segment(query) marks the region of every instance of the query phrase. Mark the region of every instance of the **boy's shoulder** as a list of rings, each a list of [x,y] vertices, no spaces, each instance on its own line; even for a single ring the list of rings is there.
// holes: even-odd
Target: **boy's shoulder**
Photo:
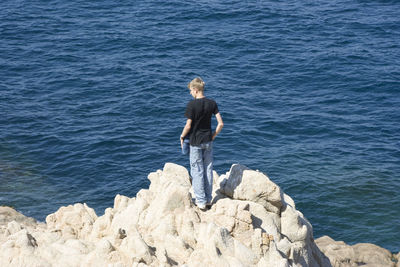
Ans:
[[[189,100],[187,103],[187,105],[188,107],[193,105],[194,104],[196,99],[191,99],[193,100]]]
[[[217,102],[213,99],[211,98],[208,98],[210,101],[215,103]]]
[[[215,103],[217,102],[213,99],[208,97],[205,97],[201,99],[202,101],[210,103]]]
[[[195,106],[197,105],[201,105],[201,103],[206,102],[216,104],[216,101],[214,99],[206,97],[199,99],[194,99],[190,100],[187,104],[187,107]]]
[[[217,104],[215,100],[211,98],[206,98],[206,101],[210,104],[216,106]]]

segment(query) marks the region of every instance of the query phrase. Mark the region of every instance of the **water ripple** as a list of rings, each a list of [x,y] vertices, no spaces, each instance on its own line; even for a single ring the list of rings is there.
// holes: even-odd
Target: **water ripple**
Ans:
[[[217,100],[225,123],[224,130],[215,143],[215,167],[218,172],[226,172],[232,163],[241,163],[265,172],[295,199],[298,207],[312,223],[316,237],[326,234],[349,243],[372,242],[394,251],[400,247],[393,233],[400,232],[398,224],[400,201],[396,194],[400,181],[399,94],[400,62],[400,23],[398,14],[399,4],[395,1],[324,1],[316,5],[310,2],[249,2],[245,1],[211,2],[184,2],[180,0],[159,3],[143,2],[132,4],[105,0],[96,2],[71,1],[35,2],[6,1],[0,11],[0,143],[0,204],[13,206],[27,214],[41,220],[60,206],[85,201],[100,214],[111,204],[116,193],[133,196],[142,188],[148,186],[147,174],[172,161],[188,167],[187,157],[180,155],[178,137],[184,123],[184,108],[190,96],[186,87],[189,80],[199,75],[205,78],[207,95]]]

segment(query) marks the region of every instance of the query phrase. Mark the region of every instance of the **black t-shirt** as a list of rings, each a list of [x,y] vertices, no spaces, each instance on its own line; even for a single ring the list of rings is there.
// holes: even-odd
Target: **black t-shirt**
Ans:
[[[185,117],[192,120],[191,129],[188,135],[190,138],[190,144],[196,146],[197,146],[203,143],[206,143],[212,140],[211,120],[212,114],[218,114],[218,107],[215,101],[204,97],[205,98],[196,99],[192,100],[188,103],[186,108]]]

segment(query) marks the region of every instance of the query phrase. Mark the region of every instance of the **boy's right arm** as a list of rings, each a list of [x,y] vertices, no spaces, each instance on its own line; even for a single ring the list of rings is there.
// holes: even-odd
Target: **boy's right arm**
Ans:
[[[224,125],[221,114],[219,112],[215,115],[218,123],[216,129],[217,130],[213,133],[212,140],[214,140],[216,136],[220,133]]]

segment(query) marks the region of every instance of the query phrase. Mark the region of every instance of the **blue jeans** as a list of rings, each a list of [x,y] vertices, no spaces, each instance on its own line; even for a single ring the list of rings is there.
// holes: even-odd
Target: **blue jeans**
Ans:
[[[190,145],[190,162],[191,168],[192,184],[197,204],[202,204],[211,203],[212,197],[213,173],[213,156],[212,141],[207,143],[201,144],[198,146],[194,146]]]

